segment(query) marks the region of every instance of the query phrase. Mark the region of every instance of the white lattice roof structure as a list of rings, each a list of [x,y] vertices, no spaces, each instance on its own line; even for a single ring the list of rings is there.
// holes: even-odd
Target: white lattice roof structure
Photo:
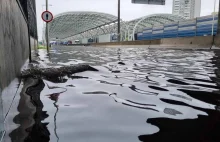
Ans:
[[[100,35],[106,34],[117,33],[117,17],[113,15],[104,13],[94,12],[88,12],[82,11],[84,12],[69,12],[58,14],[50,24],[49,22],[49,35],[50,39],[55,39],[57,38],[63,40],[72,40],[97,37]],[[155,15],[151,15],[143,17],[130,21],[126,22],[121,20],[121,36],[122,40],[126,38],[127,36],[143,30],[144,28],[167,23],[181,21],[186,19],[184,18],[176,15],[168,14],[153,14]]]
[[[69,12],[65,13],[62,13],[56,16],[55,16],[54,20],[50,23],[49,24],[49,37],[52,38],[56,38],[63,39],[71,37],[76,36],[82,37],[89,36],[93,35],[95,33],[89,33],[93,31],[91,30],[96,30],[97,34],[101,34],[107,32],[111,32],[109,31],[105,31],[108,30],[103,28],[104,26],[113,24],[118,21],[116,16],[104,13],[92,12]]]

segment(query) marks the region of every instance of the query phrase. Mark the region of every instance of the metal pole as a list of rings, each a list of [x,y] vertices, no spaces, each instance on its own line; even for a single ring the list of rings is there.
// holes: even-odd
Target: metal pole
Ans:
[[[218,28],[217,26],[218,31],[217,29],[217,34],[220,35],[220,0],[219,1],[219,6],[218,19]]]
[[[212,29],[212,37],[214,34],[214,28],[215,16],[215,12],[216,0],[214,2],[214,9],[213,16]]]
[[[43,46],[45,46],[44,42],[46,42],[44,41],[43,34],[42,34],[42,44],[43,44]],[[42,28],[42,31],[43,31],[44,28],[44,21],[42,20],[42,26],[43,26]],[[42,5],[42,13],[44,10],[43,9],[44,6]],[[43,32],[42,32],[43,33]]]
[[[120,42],[120,0],[118,0],[118,42]]]
[[[49,53],[49,34],[48,27],[48,23],[46,23],[46,37],[47,49],[47,53]],[[46,11],[48,11],[48,0],[46,0]]]

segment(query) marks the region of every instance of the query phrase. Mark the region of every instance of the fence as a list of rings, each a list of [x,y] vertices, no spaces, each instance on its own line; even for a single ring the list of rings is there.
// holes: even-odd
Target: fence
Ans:
[[[206,16],[188,20],[184,21],[175,22],[157,26],[145,28],[143,32],[141,32],[137,33],[137,40],[147,40],[156,39],[167,38],[184,37],[201,36],[212,35],[212,28],[213,24],[214,23],[213,34],[214,35],[218,34],[217,33],[218,15],[215,15],[214,20],[214,22],[213,22],[213,17],[211,14],[210,16]]]
[[[19,0],[20,3],[26,17],[28,21],[28,25],[30,33],[30,34],[33,38],[38,39],[37,28],[36,13],[36,9],[35,0]]]

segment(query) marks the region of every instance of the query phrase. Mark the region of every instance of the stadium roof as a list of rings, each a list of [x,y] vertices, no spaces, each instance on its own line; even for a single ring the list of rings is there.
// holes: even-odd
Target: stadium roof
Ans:
[[[128,22],[127,21],[127,25],[130,27],[128,28],[133,30],[135,27],[136,24],[136,28],[138,31],[142,30],[147,27],[150,27],[158,25],[162,25],[168,23],[176,22],[180,21],[185,20],[185,18],[177,15],[169,14],[154,14],[146,16],[136,19],[132,20]]]
[[[57,37],[61,39],[76,35],[81,34],[86,31],[98,28],[109,24],[114,23],[117,21],[117,17],[109,14],[104,13],[92,12],[65,12],[67,13],[62,13],[56,16],[55,17],[53,21],[49,24],[49,34],[50,38],[57,38]]]
[[[68,40],[71,39],[76,39],[89,38],[100,35],[104,34],[117,33],[117,18],[116,16],[104,13],[92,12],[66,12],[68,13],[63,13],[56,16],[55,17],[53,21],[49,24],[49,31],[50,39],[54,39],[56,38]],[[180,21],[185,20],[185,18],[176,15],[168,14],[152,14],[154,15],[150,15],[133,20],[126,22],[121,20],[121,32],[122,36],[124,36],[129,33],[132,34],[132,32],[135,33],[142,30],[147,27],[151,27],[157,25],[161,25],[167,23],[177,22]]]

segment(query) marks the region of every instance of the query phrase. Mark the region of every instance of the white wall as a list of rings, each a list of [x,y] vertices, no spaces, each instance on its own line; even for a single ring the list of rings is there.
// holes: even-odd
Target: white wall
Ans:
[[[83,38],[85,39],[82,39],[82,44],[87,44],[88,43],[88,39],[87,38]]]
[[[111,40],[111,35],[109,34],[105,34],[107,35],[100,35],[99,38],[99,43],[108,42],[112,41]]]

